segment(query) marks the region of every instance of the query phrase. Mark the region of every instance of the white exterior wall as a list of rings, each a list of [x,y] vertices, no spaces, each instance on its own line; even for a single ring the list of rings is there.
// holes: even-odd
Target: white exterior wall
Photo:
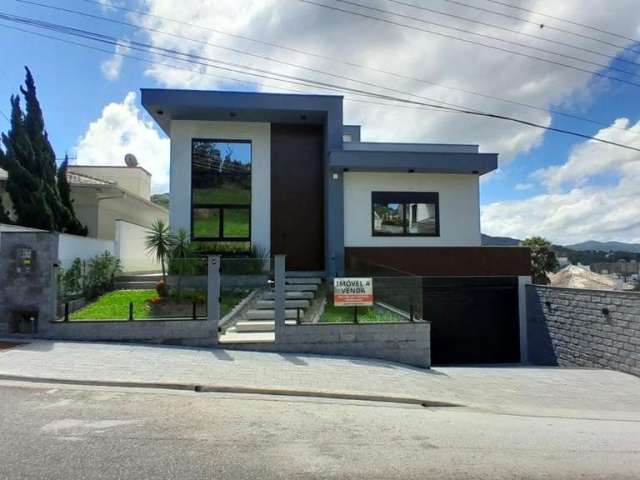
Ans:
[[[60,264],[63,268],[69,268],[75,259],[88,260],[95,256],[107,252],[114,254],[114,241],[99,240],[92,238],[63,234],[59,234],[58,252],[58,256]]]
[[[479,178],[475,175],[369,172],[344,172],[344,223],[345,247],[452,246],[481,246],[479,195]],[[440,237],[372,237],[372,191],[423,192],[439,192]]]
[[[116,220],[123,220],[144,227],[150,227],[156,219],[161,220],[166,224],[169,222],[169,216],[166,210],[158,206],[150,205],[129,196],[119,198],[101,199],[98,205],[98,238],[113,240],[116,238]]]
[[[170,223],[173,230],[184,229],[191,232],[191,142],[193,138],[227,140],[250,140],[252,144],[252,184],[251,227],[251,244],[270,253],[270,184],[271,180],[270,167],[270,124],[253,122],[221,122],[173,120],[171,124],[170,209]]]
[[[161,271],[161,266],[152,256],[148,254],[145,242],[148,233],[145,227],[137,225],[121,220],[115,220],[116,230],[115,255],[119,257],[123,273],[146,272],[157,272]]]

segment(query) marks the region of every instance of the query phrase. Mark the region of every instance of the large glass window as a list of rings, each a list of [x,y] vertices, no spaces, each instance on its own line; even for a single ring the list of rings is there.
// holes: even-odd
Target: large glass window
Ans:
[[[192,239],[204,241],[245,242],[250,241],[251,197],[251,141],[194,139],[192,145]]]
[[[438,193],[424,192],[372,192],[372,236],[439,236],[439,200]]]

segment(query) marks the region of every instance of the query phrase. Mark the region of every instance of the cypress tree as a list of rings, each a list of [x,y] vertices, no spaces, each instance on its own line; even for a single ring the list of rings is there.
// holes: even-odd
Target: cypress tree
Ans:
[[[11,199],[16,217],[16,223],[25,226],[47,230],[55,230],[52,213],[45,199],[45,187],[42,179],[31,172],[37,171],[37,161],[25,127],[24,116],[20,104],[19,96],[11,96],[11,126],[8,134],[2,134],[2,140],[5,147],[5,152],[2,158],[3,165],[1,165],[8,173],[6,185],[6,190]]]
[[[86,236],[88,232],[87,227],[82,225],[76,218],[73,203],[70,193],[70,187],[67,176],[68,168],[68,157],[66,154],[63,162],[60,166],[57,173],[57,185],[62,205],[67,211],[66,232],[77,235]]]
[[[76,218],[70,197],[70,191],[66,176],[67,162],[62,175],[57,171],[55,155],[46,131],[41,107],[37,98],[35,83],[30,70],[26,67],[25,87],[19,87],[25,99],[26,113],[22,112],[19,96],[11,96],[12,114],[10,131],[2,137],[6,152],[0,160],[4,165],[0,164],[8,172],[7,191],[12,201],[17,224],[48,230],[52,230],[86,236],[87,230]],[[64,199],[60,191],[61,186],[64,190]]]

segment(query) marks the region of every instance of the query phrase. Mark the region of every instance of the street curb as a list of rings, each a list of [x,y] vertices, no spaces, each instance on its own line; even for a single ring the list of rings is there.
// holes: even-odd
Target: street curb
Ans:
[[[426,408],[441,408],[464,407],[464,405],[447,402],[407,397],[402,397],[316,390],[298,390],[281,388],[205,385],[177,383],[144,382],[122,381],[82,380],[11,375],[0,374],[0,380],[37,383],[44,383],[70,385],[139,388],[158,389],[188,391],[200,393],[215,393],[248,394],[275,396],[306,397],[388,403],[422,406]]]

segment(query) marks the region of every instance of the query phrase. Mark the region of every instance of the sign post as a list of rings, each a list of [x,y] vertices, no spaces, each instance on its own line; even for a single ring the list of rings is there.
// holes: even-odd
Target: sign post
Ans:
[[[339,307],[354,307],[354,322],[358,324],[358,306],[372,306],[374,298],[373,295],[373,285],[372,278],[334,278],[334,306]]]

